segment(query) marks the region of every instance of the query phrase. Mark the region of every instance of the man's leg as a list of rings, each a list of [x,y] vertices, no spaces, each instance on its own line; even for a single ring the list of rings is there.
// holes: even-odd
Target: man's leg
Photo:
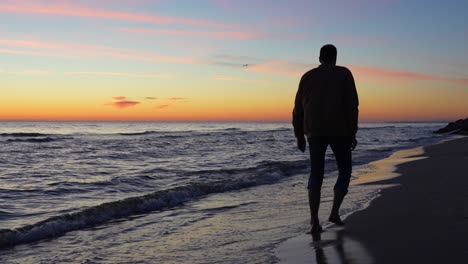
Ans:
[[[311,218],[312,233],[320,232],[322,229],[319,222],[318,213],[320,204],[321,192],[321,187],[323,180],[324,174],[324,170],[325,154],[328,143],[326,137],[320,137],[316,136],[308,138],[309,144],[310,155],[311,163],[311,171],[308,183],[308,193]]]
[[[344,225],[339,215],[339,210],[342,203],[346,194],[347,194],[352,170],[351,142],[351,137],[333,137],[330,141],[330,145],[334,153],[336,161],[338,166],[339,174],[337,181],[334,187],[334,198],[333,205],[329,219],[332,222],[338,225]]]

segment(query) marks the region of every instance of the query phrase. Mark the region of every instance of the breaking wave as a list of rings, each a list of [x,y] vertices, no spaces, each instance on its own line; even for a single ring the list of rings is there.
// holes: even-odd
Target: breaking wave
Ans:
[[[26,133],[21,132],[17,133],[0,133],[0,136],[3,137],[30,137],[28,138],[35,137],[40,137],[49,136],[49,134],[35,133]]]
[[[58,138],[47,137],[43,138],[25,138],[27,139],[19,138],[5,140],[8,142],[19,142],[36,143],[46,143],[55,141],[59,140]]]
[[[302,161],[275,162],[271,161],[260,164],[257,169],[251,168],[239,170],[231,170],[201,171],[200,174],[208,173],[231,174],[242,174],[242,177],[232,177],[227,180],[224,179],[207,183],[200,182],[187,185],[159,191],[144,195],[106,203],[84,209],[80,211],[57,216],[29,225],[14,229],[6,229],[0,230],[0,248],[4,248],[26,243],[37,241],[48,238],[53,238],[74,230],[79,230],[99,225],[112,220],[169,208],[180,205],[186,202],[214,193],[219,193],[237,190],[265,184],[271,184],[294,174],[293,172],[305,168],[307,163]],[[248,173],[253,170],[258,172],[256,173]],[[258,173],[259,170],[264,173]]]

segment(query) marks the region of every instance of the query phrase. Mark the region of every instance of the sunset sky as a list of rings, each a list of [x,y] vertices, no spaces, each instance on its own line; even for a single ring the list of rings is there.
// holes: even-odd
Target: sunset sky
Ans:
[[[355,0],[351,1],[279,0],[91,0],[33,1],[0,0],[0,120],[111,120],[200,121],[289,121],[300,76],[309,69],[317,66],[320,46],[331,42],[338,47],[338,64],[350,68],[354,75],[360,98],[360,116],[362,121],[449,120],[468,117],[468,1],[441,1]]]

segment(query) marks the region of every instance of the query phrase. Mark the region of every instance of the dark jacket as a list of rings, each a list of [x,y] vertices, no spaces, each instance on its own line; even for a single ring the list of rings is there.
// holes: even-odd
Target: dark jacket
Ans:
[[[357,133],[358,115],[358,109],[359,101],[353,77],[351,71],[344,67],[322,65],[305,73],[301,79],[295,100],[295,106],[293,112],[293,124],[296,137],[311,136],[353,136]]]

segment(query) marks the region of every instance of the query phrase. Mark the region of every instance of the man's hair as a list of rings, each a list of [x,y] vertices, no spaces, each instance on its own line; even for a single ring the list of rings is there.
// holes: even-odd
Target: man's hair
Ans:
[[[337,50],[335,46],[331,44],[327,44],[322,47],[320,51],[320,60],[325,62],[330,61],[336,60],[337,56]]]

